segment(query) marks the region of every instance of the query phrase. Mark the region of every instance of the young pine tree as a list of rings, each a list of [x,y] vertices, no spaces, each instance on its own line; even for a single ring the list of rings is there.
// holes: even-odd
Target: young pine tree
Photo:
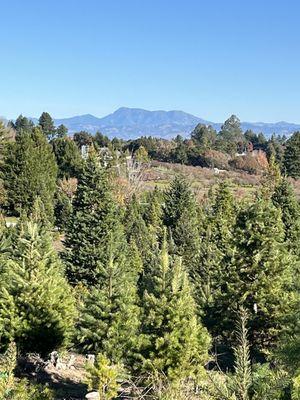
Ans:
[[[127,365],[131,363],[131,358],[135,349],[138,345],[138,340],[137,333],[139,326],[139,313],[137,293],[137,284],[138,276],[141,271],[141,260],[137,249],[134,243],[127,249],[125,244],[120,255],[120,244],[112,239],[107,248],[108,258],[107,264],[103,265],[98,274],[97,283],[90,289],[88,294],[80,308],[80,318],[78,324],[79,333],[78,337],[80,346],[85,350],[104,354],[113,362],[123,362]]]
[[[156,371],[164,373],[169,379],[182,379],[190,377],[201,370],[207,360],[207,354],[209,346],[209,337],[206,331],[197,320],[195,304],[193,299],[190,285],[187,274],[179,258],[171,262],[164,239],[159,261],[152,276],[153,284],[145,292],[143,298],[144,309],[142,322],[143,342],[140,355],[145,371]]]
[[[3,257],[1,272],[0,295],[0,328],[1,346],[6,346],[10,341],[15,341],[19,350],[23,352],[36,352],[45,355],[55,349],[68,343],[72,332],[75,315],[75,304],[71,289],[64,277],[64,271],[56,253],[53,248],[51,235],[46,232],[36,224],[26,221],[16,228],[16,233],[13,239],[10,253]]]

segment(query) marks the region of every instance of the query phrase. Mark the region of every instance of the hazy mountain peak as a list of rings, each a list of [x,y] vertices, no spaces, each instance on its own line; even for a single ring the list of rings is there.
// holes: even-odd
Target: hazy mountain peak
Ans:
[[[160,110],[151,111],[139,108],[121,107],[112,113],[102,118],[95,117],[94,115],[87,114],[76,116],[70,118],[58,119],[54,120],[56,125],[65,124],[68,128],[70,133],[82,130],[88,131],[93,134],[99,131],[111,137],[115,136],[126,139],[135,138],[141,136],[152,136],[166,138],[172,138],[179,134],[185,137],[189,137],[190,133],[198,123],[211,125],[217,130],[221,128],[221,123],[216,123],[205,120],[193,115],[180,110],[172,110],[168,111]],[[293,132],[300,129],[300,125],[285,122],[285,121],[274,123],[267,123],[259,122],[255,123],[247,122],[242,122],[241,126],[244,131],[250,129],[257,133],[263,132],[267,136],[271,136],[273,133],[283,135],[289,135]]]

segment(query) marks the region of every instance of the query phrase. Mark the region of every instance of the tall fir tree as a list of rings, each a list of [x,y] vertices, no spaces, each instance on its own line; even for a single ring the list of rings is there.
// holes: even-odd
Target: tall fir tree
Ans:
[[[62,179],[67,178],[77,177],[82,167],[82,158],[78,148],[74,141],[66,137],[59,137],[51,141],[51,143],[58,167],[58,178]]]
[[[67,344],[73,333],[73,326],[76,314],[74,296],[64,276],[64,271],[61,263],[53,248],[51,235],[30,220],[20,224],[16,229],[11,245],[9,253],[4,256],[2,262],[0,292],[0,327],[1,347],[14,340],[21,352],[37,352],[45,356],[51,351]]]
[[[114,198],[108,171],[101,164],[95,153],[92,153],[87,159],[83,169],[79,176],[77,189],[73,204],[73,210],[66,231],[64,260],[66,261],[68,278],[72,284],[76,284],[80,282],[86,285],[95,285],[98,281],[100,272],[103,267],[109,264],[110,260],[108,250],[112,242],[116,243],[120,249],[115,253],[121,257],[124,249],[124,238],[123,228],[121,224],[122,212],[118,206]]]
[[[281,210],[281,215],[284,226],[285,234],[285,241],[289,249],[295,254],[300,255],[300,211],[299,204],[296,198],[294,190],[290,182],[286,179],[282,179],[275,187],[274,192],[271,199],[274,205]]]
[[[158,371],[163,373],[171,380],[188,378],[202,370],[208,358],[208,350],[210,341],[208,333],[197,320],[195,304],[187,274],[181,262],[181,258],[170,259],[167,248],[166,240],[164,240],[158,261],[152,276],[152,284],[145,292],[143,298],[144,309],[142,321],[142,344],[140,355],[143,370],[153,372]]]
[[[51,146],[47,142],[47,140],[38,128],[34,128],[31,133],[25,133],[16,136],[16,142],[9,144],[5,152],[4,162],[1,168],[5,188],[7,192],[8,202],[8,206],[11,212],[18,215],[22,212],[29,214],[32,212],[36,198],[40,197],[50,221],[53,219],[53,208],[54,196],[56,188],[57,166]]]
[[[204,312],[204,323],[208,327],[216,323],[215,319],[220,317],[214,315],[217,299],[217,294],[222,286],[226,278],[224,274],[225,265],[231,260],[233,248],[233,235],[237,209],[237,205],[226,181],[218,185],[215,190],[210,192],[210,199],[203,205],[200,216],[200,249],[196,267],[194,269],[191,276],[195,287],[196,300],[200,310]]]
[[[168,229],[170,243],[174,242],[174,253],[182,257],[185,264],[189,270],[192,270],[199,251],[199,238],[197,204],[194,196],[189,186],[189,182],[181,176],[176,176],[165,195],[164,210],[163,220],[165,225]]]
[[[236,228],[234,234],[234,248],[232,258],[224,267],[222,285],[216,300],[216,324],[211,327],[211,332],[216,336],[221,336],[225,342],[231,339],[234,309],[242,306],[249,312],[249,340],[254,355],[263,356],[277,344],[279,335],[286,327],[286,315],[293,312],[297,303],[297,296],[293,279],[293,273],[297,267],[297,260],[287,249],[284,240],[284,228],[281,218],[281,212],[274,207],[270,201],[259,200],[243,209],[238,213]]]
[[[288,139],[286,143],[283,161],[283,170],[284,174],[285,174],[296,179],[300,177],[300,132],[295,132],[292,136],[292,137]]]

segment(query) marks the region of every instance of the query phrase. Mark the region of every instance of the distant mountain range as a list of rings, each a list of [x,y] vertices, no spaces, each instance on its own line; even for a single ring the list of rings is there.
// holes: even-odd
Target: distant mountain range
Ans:
[[[216,130],[220,130],[222,123],[215,123],[181,111],[151,111],[134,108],[129,108],[121,107],[113,113],[101,118],[89,114],[54,120],[56,126],[63,124],[68,128],[70,133],[81,131],[87,131],[93,134],[99,131],[109,136],[110,138],[115,137],[126,139],[131,139],[143,136],[151,136],[169,139],[179,134],[185,137],[189,137],[190,133],[199,122],[208,125],[212,125]],[[289,136],[295,131],[300,130],[300,125],[285,122],[269,123],[257,122],[259,123],[242,122],[241,126],[244,131],[250,129],[257,133],[263,132],[268,138],[272,133]],[[32,117],[33,122],[38,121]]]

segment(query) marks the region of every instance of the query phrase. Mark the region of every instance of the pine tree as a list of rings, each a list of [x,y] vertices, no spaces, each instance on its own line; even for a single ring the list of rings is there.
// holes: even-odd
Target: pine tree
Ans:
[[[124,235],[123,228],[121,224],[122,213],[117,204],[114,198],[109,177],[109,172],[101,165],[95,154],[91,154],[78,178],[78,185],[75,197],[73,203],[73,210],[66,231],[64,260],[66,261],[68,278],[72,284],[76,284],[80,282],[86,285],[96,285],[98,282],[100,271],[108,265],[110,261],[108,250],[112,242],[116,244],[119,248],[116,252],[116,256],[122,258],[122,253],[124,249]]]
[[[201,312],[204,311],[204,323],[209,328],[218,321],[220,315],[215,315],[215,311],[217,294],[226,280],[226,266],[231,259],[233,247],[233,235],[236,217],[237,205],[229,188],[228,184],[225,182],[218,185],[214,192],[210,191],[210,200],[203,204],[200,216],[200,245],[199,258],[192,274],[192,278],[195,288],[196,300]]]
[[[77,177],[82,167],[82,158],[78,148],[74,141],[66,137],[61,137],[54,139],[51,143],[58,167],[58,178],[62,179],[67,178]]]
[[[128,243],[134,242],[139,250],[142,259],[145,266],[150,263],[153,258],[153,252],[155,252],[157,244],[157,240],[155,235],[153,231],[147,226],[142,216],[142,210],[140,205],[135,195],[133,195],[132,199],[128,205],[125,213],[124,222],[125,230],[127,238]]]
[[[138,347],[139,309],[137,305],[138,301],[137,294],[137,284],[138,276],[141,271],[141,261],[135,244],[132,244],[128,249],[125,245],[120,255],[120,244],[112,238],[107,249],[108,256],[108,260],[99,273],[97,283],[90,290],[86,298],[81,307],[80,319],[78,324],[79,332],[78,339],[80,347],[87,351],[92,351],[96,353],[103,353],[114,362],[122,362],[126,364],[130,364],[134,353],[134,349]]]
[[[0,292],[0,327],[1,347],[14,340],[21,352],[37,352],[45,355],[51,351],[68,343],[72,332],[75,313],[75,305],[71,290],[64,277],[64,272],[61,264],[53,248],[51,236],[36,224],[28,220],[17,227],[16,233],[9,253],[2,262]]]
[[[64,125],[62,124],[58,126],[56,130],[56,134],[57,138],[64,138],[66,137],[68,133],[68,128]]]
[[[292,185],[284,178],[275,188],[274,192],[272,196],[272,201],[275,206],[281,210],[281,215],[284,226],[285,234],[285,241],[288,247],[291,251],[299,256],[300,254],[300,211],[299,204],[296,198]]]
[[[166,240],[164,240],[158,262],[152,276],[152,284],[145,292],[143,298],[144,310],[142,324],[143,342],[140,354],[143,364],[143,369],[147,371],[156,371],[164,373],[169,379],[186,378],[191,376],[202,368],[207,359],[207,353],[209,345],[209,337],[206,331],[197,320],[195,304],[192,296],[191,289],[187,274],[179,258],[171,261],[166,246]]]
[[[44,136],[38,128],[34,128],[31,134],[25,132],[21,135],[17,135],[16,142],[9,145],[5,153],[4,164],[2,167],[2,174],[4,182],[4,187],[7,191],[8,205],[11,212],[18,215],[23,211],[28,214],[32,213],[32,208],[37,197],[40,197],[50,221],[53,219],[53,204],[56,187],[57,167],[51,147]]]
[[[39,120],[39,125],[44,135],[50,140],[55,136],[56,132],[55,125],[54,127],[54,122],[52,118],[49,113],[45,112],[43,112],[40,117]]]
[[[178,255],[182,256],[185,264],[189,270],[192,270],[196,259],[199,248],[199,241],[198,218],[196,201],[187,181],[182,176],[176,176],[165,196],[164,213],[163,220],[168,229],[170,242],[174,242],[175,247],[174,252]]]
[[[240,211],[237,218],[237,226],[234,234],[235,242],[231,261],[224,265],[224,279],[216,300],[217,307],[216,311],[216,324],[211,330],[215,336],[220,335],[225,339],[231,340],[232,324],[233,310],[242,305],[249,313],[249,339],[254,355],[263,355],[277,343],[279,335],[287,326],[285,320],[287,314],[292,313],[296,306],[297,296],[293,279],[293,272],[296,268],[296,259],[288,252],[284,242],[284,229],[280,211],[275,208],[270,201],[259,200],[255,203]]]
[[[147,192],[145,197],[146,207],[144,208],[143,217],[147,226],[151,232],[155,235],[157,240],[162,239],[163,235],[163,208],[162,210],[163,193],[159,189],[155,188],[152,192]]]
[[[283,170],[285,174],[296,179],[300,177],[300,132],[295,132],[292,137],[287,140],[286,145],[283,162]]]
[[[32,121],[25,117],[21,115],[19,115],[15,122],[15,123],[12,124],[13,128],[16,130],[17,134],[17,135],[21,134],[25,132],[29,133],[32,132],[34,125]]]

